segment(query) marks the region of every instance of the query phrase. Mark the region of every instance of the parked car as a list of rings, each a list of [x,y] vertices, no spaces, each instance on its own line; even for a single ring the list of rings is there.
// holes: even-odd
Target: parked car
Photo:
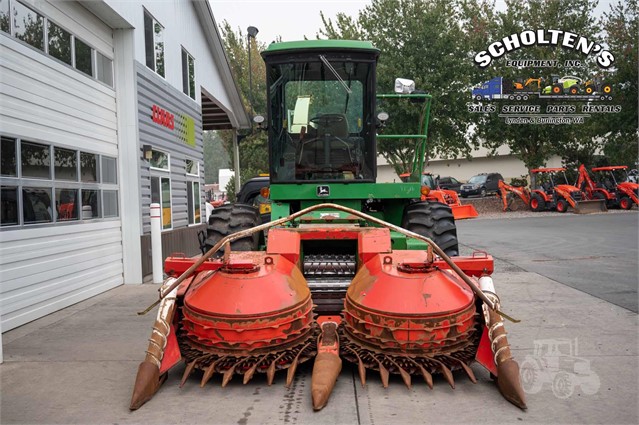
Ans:
[[[442,189],[453,190],[459,193],[460,192],[461,182],[460,182],[456,179],[452,177],[440,177],[439,180],[439,187]]]
[[[479,195],[483,197],[490,193],[495,193],[499,191],[498,184],[499,180],[504,180],[500,173],[482,173],[471,177],[467,184],[462,184],[460,190],[460,195],[464,198],[473,195]]]

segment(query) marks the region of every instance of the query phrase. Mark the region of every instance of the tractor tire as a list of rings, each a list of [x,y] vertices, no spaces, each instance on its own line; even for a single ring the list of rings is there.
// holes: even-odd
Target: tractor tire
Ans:
[[[563,92],[564,90],[562,85],[560,84],[554,84],[552,87],[551,91],[553,95],[558,95],[563,94]]]
[[[454,217],[451,209],[448,205],[437,202],[422,201],[411,204],[405,207],[401,226],[405,229],[429,238],[443,250],[447,255],[451,257],[459,255],[459,251],[458,242]]]
[[[571,95],[575,95],[579,93],[579,89],[577,85],[574,85],[569,88],[569,92]]]
[[[631,198],[627,196],[622,196],[619,202],[619,205],[622,209],[627,210],[631,209],[633,205],[633,202]]]
[[[546,203],[544,199],[538,194],[533,194],[530,201],[530,207],[532,211],[536,212],[545,211],[546,207]]]
[[[527,394],[537,394],[542,388],[544,382],[542,378],[542,369],[538,362],[529,358],[525,359],[520,368],[521,383],[524,390]]]
[[[568,202],[564,199],[560,199],[558,200],[557,201],[556,208],[557,212],[564,213],[567,211],[568,207]]]
[[[209,217],[207,229],[206,238],[203,242],[201,248],[204,253],[213,248],[215,244],[225,237],[231,234],[254,227],[260,224],[260,220],[258,211],[255,207],[245,204],[226,204],[214,209]],[[231,242],[231,249],[235,251],[250,251],[257,250],[259,238],[259,231],[249,236],[243,237]],[[215,255],[219,257],[224,252],[220,249]]]
[[[612,92],[612,88],[611,84],[607,83],[606,83],[602,85],[602,92],[606,94],[607,95],[611,93]]]
[[[591,84],[585,86],[585,92],[587,95],[591,95],[595,91],[595,87]]]
[[[570,373],[564,371],[560,371],[553,377],[552,387],[552,391],[555,396],[560,399],[567,399],[573,394],[575,385],[574,380],[574,376]]]

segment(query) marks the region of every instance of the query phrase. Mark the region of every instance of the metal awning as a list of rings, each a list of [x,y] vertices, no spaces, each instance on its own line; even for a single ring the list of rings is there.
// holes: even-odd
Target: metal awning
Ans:
[[[211,98],[203,90],[201,94],[202,108],[202,118],[203,130],[227,130],[233,128],[233,122],[229,113],[224,109],[220,105],[216,100]]]

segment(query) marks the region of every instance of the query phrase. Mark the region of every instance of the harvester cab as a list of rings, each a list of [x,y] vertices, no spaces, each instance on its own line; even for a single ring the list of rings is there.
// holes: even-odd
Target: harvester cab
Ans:
[[[562,213],[568,211],[568,206],[572,207],[574,212],[578,214],[583,214],[601,211],[607,211],[605,200],[588,200],[584,192],[577,187],[569,184],[565,172],[565,168],[541,168],[531,170],[532,173],[536,175],[538,187],[531,191],[530,206],[533,211],[555,210]]]
[[[367,369],[378,371],[384,386],[389,385],[389,374],[399,375],[410,388],[412,375],[419,375],[432,387],[432,373],[440,373],[454,389],[455,370],[476,382],[470,363],[477,361],[497,376],[497,386],[506,399],[521,408],[526,407],[518,366],[510,351],[499,303],[491,277],[494,259],[485,252],[459,257],[455,220],[448,204],[421,200],[423,163],[431,95],[413,92],[409,81],[399,80],[395,95],[375,95],[378,50],[370,42],[339,40],[311,40],[271,44],[262,54],[267,70],[267,119],[258,119],[269,134],[271,221],[260,224],[258,210],[251,205],[225,205],[212,211],[208,224],[205,253],[199,257],[171,256],[165,262],[165,272],[170,276],[161,288],[158,315],[144,362],[139,367],[130,409],[137,409],[157,391],[168,370],[182,360],[186,363],[182,386],[192,374],[200,374],[202,387],[216,374],[222,375],[222,387],[238,374],[245,384],[257,373],[265,374],[270,386],[277,372],[286,370],[286,385],[292,384],[298,364],[314,359],[311,392],[314,410],[324,408],[340,372],[343,359],[356,364],[361,382],[365,386]],[[408,182],[378,184],[376,180],[376,134],[389,114],[376,112],[376,100],[379,96],[396,99],[422,99],[425,112],[414,164]],[[258,246],[258,233],[269,230],[264,250]]]

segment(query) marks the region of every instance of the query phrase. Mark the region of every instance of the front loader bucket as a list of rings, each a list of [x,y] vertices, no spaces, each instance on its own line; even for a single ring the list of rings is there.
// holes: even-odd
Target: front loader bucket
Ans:
[[[593,200],[581,201],[577,202],[573,211],[577,214],[586,214],[598,212],[607,212],[608,210],[606,204],[606,199],[596,199],[598,200]]]
[[[468,204],[464,205],[452,205],[451,207],[453,215],[456,220],[466,219],[478,217],[478,213],[475,208],[472,204]]]

